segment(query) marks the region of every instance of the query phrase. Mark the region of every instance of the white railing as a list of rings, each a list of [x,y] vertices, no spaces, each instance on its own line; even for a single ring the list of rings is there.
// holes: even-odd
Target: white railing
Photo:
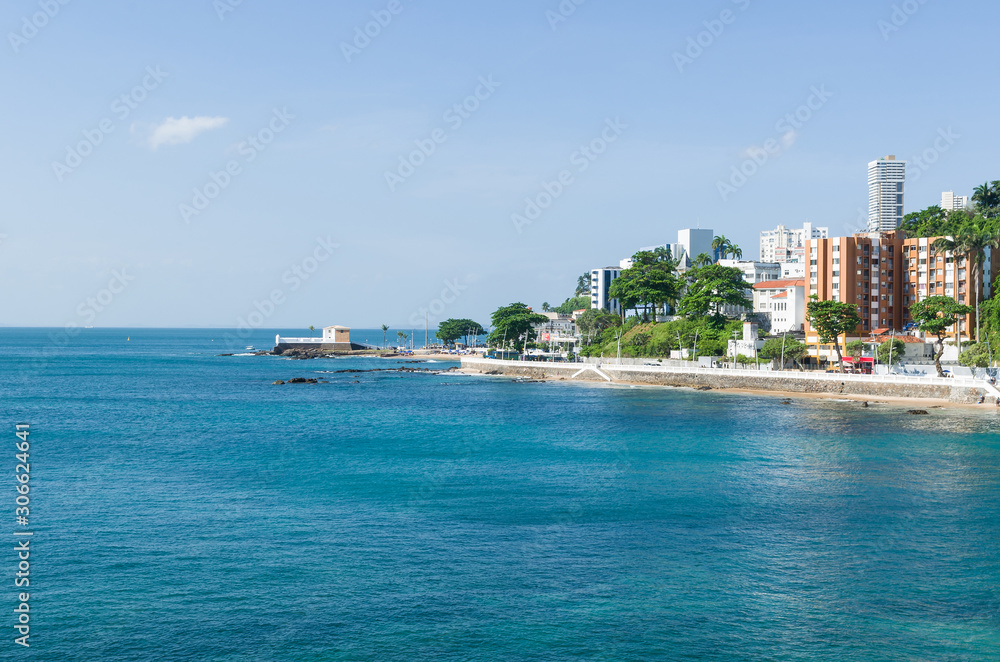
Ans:
[[[964,377],[941,378],[933,376],[877,375],[867,375],[813,372],[787,371],[760,371],[749,369],[714,368],[695,366],[687,368],[660,366],[632,366],[603,362],[599,365],[571,363],[550,363],[527,361],[508,361],[492,359],[463,359],[462,364],[484,364],[490,366],[512,366],[516,367],[573,370],[580,370],[580,366],[597,367],[607,373],[700,374],[720,376],[746,377],[750,376],[768,379],[794,379],[839,382],[861,382],[899,384],[916,384],[928,386],[971,387],[986,388],[992,392],[997,390],[986,380]]]

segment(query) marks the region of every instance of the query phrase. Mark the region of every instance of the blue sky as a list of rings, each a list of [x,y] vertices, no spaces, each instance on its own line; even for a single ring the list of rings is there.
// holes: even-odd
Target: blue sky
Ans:
[[[841,235],[855,230],[866,203],[866,163],[887,153],[910,160],[907,212],[936,204],[943,189],[967,194],[983,180],[998,178],[997,88],[992,84],[1000,6],[984,2],[871,2],[807,3],[721,0],[697,3],[624,2],[553,0],[477,3],[379,0],[349,3],[183,0],[167,3],[2,0],[0,62],[5,95],[0,172],[0,325],[233,326],[249,318],[265,327],[412,325],[415,318],[471,317],[487,324],[490,311],[512,301],[559,303],[572,292],[578,274],[628,256],[638,247],[674,240],[677,228],[701,226],[729,236],[756,258],[759,230],[811,221]],[[724,196],[719,189],[759,146],[776,146],[752,176]],[[512,218],[540,197],[547,207],[519,232]],[[376,35],[345,55],[343,45],[379,16],[385,26],[367,26]],[[401,172],[400,158],[420,164]],[[390,188],[387,171],[402,177]],[[591,143],[601,154],[578,151]]]

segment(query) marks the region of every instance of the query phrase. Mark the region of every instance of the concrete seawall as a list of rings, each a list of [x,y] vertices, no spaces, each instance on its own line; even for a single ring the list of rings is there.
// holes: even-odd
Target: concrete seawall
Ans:
[[[954,378],[852,375],[785,371],[779,372],[701,368],[670,368],[647,366],[601,365],[522,362],[472,358],[462,358],[462,370],[471,373],[547,379],[612,382],[698,388],[750,390],[850,396],[875,398],[882,397],[934,399],[960,404],[976,404],[981,396],[989,398],[1000,397],[1000,391],[983,380]]]

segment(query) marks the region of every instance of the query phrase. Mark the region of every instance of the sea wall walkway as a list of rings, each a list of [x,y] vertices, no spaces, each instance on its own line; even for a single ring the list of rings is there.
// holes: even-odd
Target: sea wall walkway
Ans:
[[[604,363],[600,364],[524,362],[462,357],[462,370],[471,373],[537,378],[631,383],[696,388],[731,389],[877,397],[929,398],[964,404],[975,404],[981,397],[1000,398],[1000,391],[986,380],[956,377],[948,378],[890,375],[858,375],[789,371],[759,371],[695,367],[633,366]]]

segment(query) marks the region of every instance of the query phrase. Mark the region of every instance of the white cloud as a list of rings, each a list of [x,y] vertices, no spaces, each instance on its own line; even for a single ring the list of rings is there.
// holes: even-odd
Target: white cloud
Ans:
[[[164,122],[153,128],[148,141],[149,146],[154,149],[162,145],[182,144],[191,142],[198,134],[224,126],[229,120],[225,117],[214,117],[202,116],[190,117],[184,116],[180,118],[168,117]]]

